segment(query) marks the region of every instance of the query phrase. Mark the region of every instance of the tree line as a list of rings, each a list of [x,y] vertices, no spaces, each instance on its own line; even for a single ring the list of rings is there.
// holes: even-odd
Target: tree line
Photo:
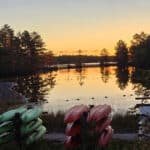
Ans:
[[[26,30],[22,32],[19,32],[15,34],[15,32],[9,25],[5,24],[0,30],[0,74],[19,74],[23,74],[31,72],[34,72],[43,68],[47,65],[48,66],[54,63],[74,63],[76,64],[84,62],[99,62],[102,64],[100,65],[105,65],[106,62],[111,61],[116,61],[119,67],[125,67],[129,65],[132,65],[138,68],[138,67],[143,68],[150,68],[150,35],[143,32],[133,35],[133,38],[130,46],[126,46],[128,45],[122,40],[119,40],[116,45],[115,48],[115,56],[109,56],[109,51],[105,48],[100,51],[100,56],[88,56],[82,55],[82,50],[79,50],[79,55],[75,56],[59,56],[55,57],[51,51],[46,50],[45,45],[41,36],[36,32],[30,32]]]
[[[0,68],[1,72],[0,74],[6,74],[6,75],[10,73],[13,74],[22,74],[36,71],[38,69],[42,68],[42,66],[46,63],[51,63],[52,61],[52,53],[50,52],[45,54],[45,44],[42,39],[40,35],[36,32],[30,32],[26,30],[22,32],[18,32],[16,35],[14,31],[9,25],[5,24],[0,30]]]
[[[141,33],[133,35],[133,39],[131,41],[131,45],[128,47],[126,43],[122,40],[119,40],[116,45],[115,48],[115,57],[119,67],[125,67],[129,65],[132,65],[136,67],[137,68],[150,68],[150,35],[143,32],[141,32]],[[104,48],[101,52],[101,55],[105,60],[102,61],[107,61],[108,51],[105,49]]]

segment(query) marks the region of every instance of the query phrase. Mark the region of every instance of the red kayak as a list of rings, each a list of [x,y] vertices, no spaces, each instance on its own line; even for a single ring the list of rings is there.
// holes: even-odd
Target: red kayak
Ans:
[[[68,149],[72,149],[78,147],[80,143],[80,138],[77,137],[67,136],[65,140],[65,148]]]
[[[72,107],[67,113],[65,116],[64,121],[66,123],[71,123],[76,121],[80,119],[83,115],[83,114],[88,112],[89,110],[89,108],[87,106],[83,105],[79,105]]]
[[[90,111],[87,121],[89,122],[92,121],[98,122],[102,119],[106,117],[110,114],[111,110],[111,107],[110,106],[105,104],[106,105],[98,105],[98,106],[93,108],[91,109],[92,111]],[[92,109],[94,109],[93,111]]]
[[[100,147],[104,148],[106,145],[107,147],[107,145],[112,137],[113,131],[112,127],[110,126],[109,126],[106,128],[105,129],[102,133],[100,137],[98,142],[100,146]]]
[[[68,123],[66,127],[66,135],[69,136],[74,136],[80,133],[81,129],[81,125],[80,122],[74,122],[72,123]]]
[[[101,107],[105,106],[103,105],[98,105],[94,107],[90,110],[90,114],[89,112],[87,119],[87,122],[90,122],[91,121],[93,116],[97,110],[101,109]]]
[[[103,120],[102,119],[102,123],[100,120],[100,122],[96,124],[96,128],[95,131],[100,133],[108,126],[109,126],[112,120],[112,116],[109,116]]]

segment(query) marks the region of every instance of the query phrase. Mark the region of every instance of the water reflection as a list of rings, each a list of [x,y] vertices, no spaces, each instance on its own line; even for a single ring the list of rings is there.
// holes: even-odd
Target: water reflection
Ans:
[[[92,104],[96,105],[106,103],[111,105],[115,111],[124,111],[131,107],[135,106],[138,102],[134,99],[138,95],[144,95],[146,90],[150,89],[150,71],[142,71],[136,70],[131,67],[127,68],[107,67],[100,68],[96,67],[94,68],[87,68],[69,69],[59,70],[56,72],[51,72],[47,73],[30,75],[31,76],[18,77],[12,80],[12,82],[17,83],[15,90],[20,93],[21,93],[31,102],[35,102],[47,100],[49,102],[45,104],[48,109],[52,109],[56,111],[63,109],[64,110],[76,104]]]
[[[103,67],[100,69],[101,77],[103,82],[106,83],[109,81],[110,75],[110,69],[107,67]]]
[[[136,69],[132,71],[131,80],[131,81],[134,85],[135,94],[139,96],[140,95],[145,96],[146,91],[150,89],[150,70],[138,70]]]
[[[129,69],[127,68],[121,68],[117,67],[116,71],[116,75],[117,81],[116,80],[118,87],[122,90],[124,90],[128,84],[129,78]]]
[[[34,102],[43,101],[47,100],[45,98],[45,96],[50,89],[53,89],[56,83],[55,77],[57,76],[55,75],[51,72],[49,72],[46,76],[45,78],[45,75],[41,75],[37,74],[29,76],[21,77],[16,78],[16,81],[17,85],[15,86],[15,90],[20,93],[21,93],[27,98],[29,102]]]
[[[83,86],[86,78],[86,72],[85,68],[77,68],[76,71],[78,75],[77,74],[77,79],[79,83],[80,86]]]

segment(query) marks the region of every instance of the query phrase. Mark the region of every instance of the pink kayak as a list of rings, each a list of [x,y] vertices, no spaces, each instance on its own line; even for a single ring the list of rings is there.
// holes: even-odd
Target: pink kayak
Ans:
[[[93,116],[97,110],[101,109],[104,105],[98,105],[94,107],[90,110],[90,114],[89,112],[87,119],[87,122],[90,122],[91,121]]]
[[[99,142],[100,147],[104,148],[106,145],[107,147],[107,145],[112,137],[113,131],[112,127],[111,126],[107,126],[109,127],[105,128],[105,131],[103,131],[99,139],[98,144]]]
[[[109,116],[101,122],[96,124],[96,126],[95,131],[99,133],[100,133],[108,126],[109,126],[112,120],[112,116]]]
[[[67,136],[65,140],[65,148],[68,149],[72,149],[78,147],[80,143],[80,141],[78,137]]]
[[[73,123],[75,122],[71,123],[68,123],[66,127],[66,135],[69,136],[74,136],[79,134],[81,130],[81,124],[78,122]]]
[[[89,108],[87,106],[83,105],[79,105],[75,106],[69,110],[65,116],[64,121],[66,123],[71,123],[76,121],[80,119],[83,115],[83,114],[88,112],[89,110]]]
[[[99,107],[98,107],[91,108],[95,110],[90,111],[89,116],[87,120],[88,122],[93,121],[98,122],[102,119],[106,117],[110,114],[111,110],[111,107],[110,106],[105,104],[106,105],[99,105]]]

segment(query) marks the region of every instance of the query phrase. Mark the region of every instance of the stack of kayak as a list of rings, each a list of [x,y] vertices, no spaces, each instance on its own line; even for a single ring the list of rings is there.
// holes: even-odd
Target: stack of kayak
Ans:
[[[69,148],[74,148],[79,146],[79,144],[81,144],[82,133],[83,131],[83,127],[85,127],[86,118],[89,111],[89,108],[87,106],[83,105],[78,105],[73,107],[67,112],[66,116],[65,114],[64,122],[67,123],[66,130],[66,137],[65,144],[66,148],[71,149]]]
[[[99,105],[94,107],[88,107],[84,105],[79,105],[72,107],[66,114],[64,120],[64,121],[67,125],[66,126],[66,136],[65,145],[67,149],[75,148],[81,145],[84,145],[84,143],[88,143],[94,139],[94,144],[97,144],[102,148],[106,147],[110,140],[112,136],[113,132],[113,130],[110,124],[112,120],[111,111],[111,107],[108,105]]]
[[[39,107],[36,106],[31,108],[23,107],[16,109],[11,110],[4,113],[0,115],[0,144],[2,144],[13,141],[17,141],[19,143],[30,144],[36,141],[41,138],[46,131],[46,129],[42,124],[42,120],[38,117],[41,115],[42,111]]]

